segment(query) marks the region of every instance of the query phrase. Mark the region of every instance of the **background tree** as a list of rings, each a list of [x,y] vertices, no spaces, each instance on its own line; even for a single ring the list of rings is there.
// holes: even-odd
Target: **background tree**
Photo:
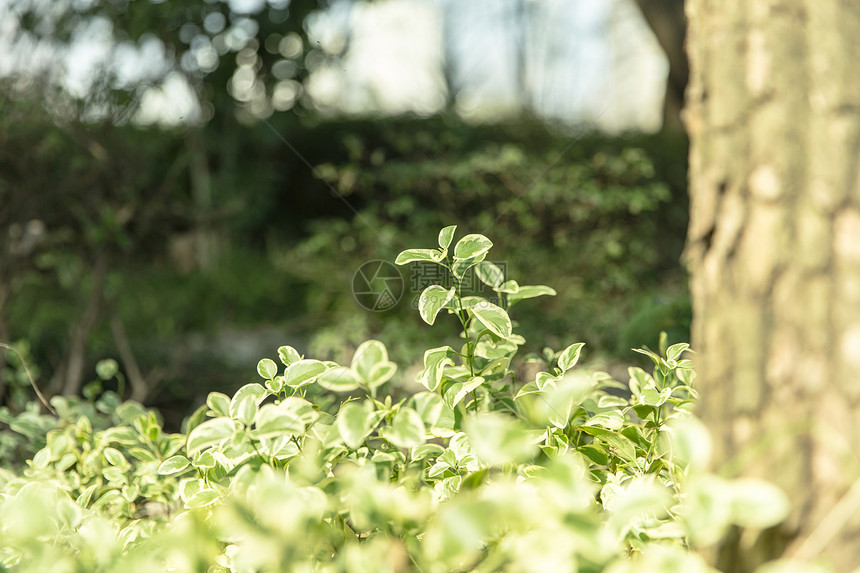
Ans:
[[[854,61],[860,42],[860,4],[779,0],[727,3],[692,0],[688,4],[691,74],[686,121],[691,139],[691,217],[686,257],[692,272],[693,332],[703,395],[701,413],[717,436],[717,454],[727,472],[763,476],[780,484],[794,499],[794,514],[785,524],[762,535],[755,545],[740,532],[722,546],[719,564],[727,571],[747,571],[764,558],[781,554],[803,558],[826,557],[841,572],[860,564],[860,503],[858,499],[860,435],[860,387],[856,379],[860,361],[860,191],[857,167],[860,148],[860,95]]]

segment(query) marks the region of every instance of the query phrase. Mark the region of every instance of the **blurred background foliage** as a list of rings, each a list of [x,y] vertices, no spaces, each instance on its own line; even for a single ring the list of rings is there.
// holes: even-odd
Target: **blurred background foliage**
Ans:
[[[410,269],[402,269],[406,290],[398,306],[385,312],[367,312],[352,297],[353,277],[363,262],[393,259],[402,248],[433,244],[439,227],[457,223],[461,232],[482,232],[494,241],[493,255],[514,276],[554,287],[560,295],[521,303],[512,314],[527,339],[558,348],[576,340],[589,343],[591,360],[611,366],[633,359],[628,348],[655,343],[661,329],[674,340],[685,340],[690,322],[685,278],[678,262],[686,232],[686,138],[682,131],[606,133],[548,121],[527,104],[492,121],[475,121],[457,112],[458,77],[447,60],[444,106],[430,114],[338,114],[312,97],[312,74],[346,59],[353,38],[350,33],[314,35],[315,22],[335,19],[344,2],[252,2],[168,1],[130,2],[17,3],[16,54],[28,66],[5,73],[0,89],[0,339],[21,346],[45,394],[81,395],[100,359],[116,357],[122,375],[103,382],[115,390],[121,378],[125,395],[159,407],[173,426],[212,390],[231,391],[254,376],[253,365],[280,345],[291,344],[310,356],[344,360],[363,339],[383,339],[405,380],[425,348],[442,344],[418,318]],[[38,53],[69,53],[86,33],[107,23],[115,52],[140,53],[153,64],[130,73],[128,65],[103,63],[82,88],[69,83],[69,69]],[[154,85],[169,96],[167,83],[178,74],[193,98],[188,119],[146,120]],[[19,361],[8,355],[0,363],[0,412],[23,412],[29,384]]]

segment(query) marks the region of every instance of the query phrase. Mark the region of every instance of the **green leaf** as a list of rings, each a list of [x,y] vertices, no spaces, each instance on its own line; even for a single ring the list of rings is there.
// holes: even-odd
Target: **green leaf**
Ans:
[[[241,387],[234,395],[230,403],[230,417],[236,419],[240,419],[240,407],[242,408],[241,417],[247,417],[249,408],[247,400],[250,399],[255,405],[259,405],[262,401],[267,393],[265,387],[257,383],[252,383]]]
[[[376,388],[392,378],[397,370],[397,365],[392,362],[384,362],[382,363],[376,364],[370,373],[370,377],[366,381],[369,388]]]
[[[208,396],[206,402],[207,406],[218,416],[230,416],[230,398],[224,394],[219,392],[211,392]]]
[[[328,390],[336,392],[349,392],[356,389],[360,386],[361,381],[358,375],[351,369],[344,367],[335,367],[328,370],[317,377],[317,384]]]
[[[236,429],[235,422],[231,419],[227,417],[219,417],[207,421],[199,425],[189,434],[186,447],[188,455],[193,455],[198,452],[211,446],[218,444],[223,440],[232,436]]]
[[[515,293],[509,293],[508,300],[509,304],[512,304],[520,300],[532,298],[540,296],[554,296],[558,293],[553,289],[547,286],[539,285],[525,285],[519,287]]]
[[[153,452],[148,449],[143,448],[139,447],[133,447],[129,449],[129,454],[139,461],[148,462],[156,461],[157,458]]]
[[[429,249],[407,249],[400,253],[394,262],[398,265],[403,265],[411,262],[422,261],[438,263],[441,259],[441,252]]]
[[[533,381],[526,384],[520,389],[515,397],[515,399],[519,398],[524,395],[540,393],[542,390],[538,387],[537,383]]]
[[[475,452],[480,460],[489,465],[499,466],[509,463],[521,463],[531,459],[538,451],[537,442],[545,433],[540,431],[538,439],[514,418],[495,413],[488,413],[468,418],[465,423],[465,428]]]
[[[588,445],[581,446],[577,448],[579,452],[586,456],[592,462],[600,466],[607,466],[609,463],[609,457],[606,451],[603,447],[593,444],[586,444]]]
[[[446,387],[442,393],[446,404],[453,409],[460,402],[471,392],[482,385],[485,381],[482,377],[477,376],[464,383],[460,382],[455,382]]]
[[[336,420],[336,426],[343,441],[347,446],[354,450],[359,448],[366,438],[373,431],[373,404],[369,401],[365,400],[360,402],[349,402],[340,407]]]
[[[454,256],[455,260],[464,260],[476,257],[486,253],[492,247],[493,243],[486,237],[480,234],[470,234],[461,238],[454,247]]]
[[[286,369],[284,375],[284,380],[285,384],[293,388],[299,388],[310,384],[321,374],[325,372],[328,368],[323,362],[311,359],[301,359],[290,364]]]
[[[497,292],[509,294],[513,294],[518,292],[520,288],[516,280],[508,280],[496,288],[495,289]]]
[[[500,307],[489,302],[485,301],[472,307],[469,311],[484,327],[497,336],[504,339],[508,338],[512,332],[512,326],[511,321],[506,311]]]
[[[475,270],[476,276],[485,284],[493,288],[499,287],[504,282],[504,273],[498,266],[491,262],[487,261],[482,261],[476,265]]]
[[[630,463],[636,459],[635,445],[631,440],[619,433],[601,428],[586,426],[580,426],[579,429],[599,439],[612,448],[618,456]]]
[[[678,343],[671,346],[667,349],[666,354],[668,361],[674,361],[678,360],[683,353],[689,349],[690,345],[686,343]]]
[[[291,346],[280,346],[278,349],[278,354],[281,361],[285,366],[288,366],[294,362],[301,360],[301,356],[296,349]]]
[[[106,381],[110,380],[118,373],[119,369],[118,363],[113,359],[104,359],[97,362],[95,369],[98,376],[101,380]]]
[[[596,426],[611,430],[618,430],[622,429],[624,418],[620,411],[614,410],[616,411],[609,411],[596,414],[590,418],[588,420],[585,424],[587,426]]]
[[[584,347],[585,343],[576,343],[569,346],[564,350],[560,354],[557,362],[559,367],[562,371],[566,371],[573,367],[578,362],[582,348]]]
[[[190,466],[191,462],[185,456],[179,455],[174,455],[163,462],[158,466],[157,473],[160,475],[172,475],[181,472]]]
[[[454,361],[450,358],[454,355],[454,350],[449,346],[443,346],[425,351],[424,358],[424,369],[419,375],[419,380],[426,388],[432,392],[437,389],[441,381],[445,367],[454,365]]]
[[[108,447],[104,449],[103,453],[108,462],[113,466],[117,467],[123,470],[128,470],[129,464],[125,457],[116,449],[111,447]]]
[[[188,509],[194,509],[204,507],[212,504],[219,500],[219,495],[215,490],[208,488],[204,488],[193,494],[185,503],[185,507]]]
[[[459,259],[455,260],[451,268],[452,274],[458,279],[462,280],[466,273],[471,267],[484,261],[487,253],[481,253],[481,254],[465,259]]]
[[[255,396],[249,393],[245,393],[237,403],[235,414],[236,419],[246,426],[252,425],[258,410],[258,404]]]
[[[419,298],[418,307],[419,313],[422,319],[429,325],[433,325],[437,314],[454,296],[455,292],[455,287],[451,287],[450,289],[446,289],[438,285],[429,285],[422,293]]]
[[[382,437],[398,448],[410,448],[419,446],[425,442],[426,430],[421,417],[414,409],[407,407],[401,407],[395,415],[390,426],[384,428]]]
[[[457,227],[457,225],[452,225],[443,228],[439,233],[438,238],[438,244],[442,250],[446,250],[450,245]]]
[[[742,527],[762,529],[776,525],[787,517],[791,507],[791,503],[788,497],[781,489],[770,483],[762,480],[751,478],[742,478],[731,481],[731,505],[732,521]]]
[[[279,404],[267,404],[261,407],[256,419],[256,426],[252,433],[254,437],[261,439],[277,437],[287,435],[300,435],[304,433],[305,429],[305,424],[298,413],[286,401]]]
[[[266,358],[259,360],[257,367],[257,371],[260,376],[266,380],[270,380],[276,376],[278,371],[278,368],[276,364],[273,360]]]
[[[360,345],[356,350],[352,359],[351,368],[360,376],[367,381],[371,379],[371,373],[373,369],[377,364],[388,361],[388,355],[387,350],[383,343],[377,340],[367,340]]]

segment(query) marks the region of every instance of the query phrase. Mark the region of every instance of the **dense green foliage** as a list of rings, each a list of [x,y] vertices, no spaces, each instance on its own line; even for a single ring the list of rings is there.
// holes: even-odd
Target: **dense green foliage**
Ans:
[[[708,472],[709,438],[690,412],[697,395],[686,343],[662,347],[660,354],[643,351],[654,363],[653,373],[632,367],[627,385],[577,366],[582,343],[535,357],[542,369],[532,378],[521,380],[510,366],[524,340],[515,330],[508,311],[528,298],[556,294],[552,288],[505,280],[487,257],[492,243],[483,235],[471,233],[454,242],[454,225],[438,233],[438,248],[405,250],[396,258],[399,265],[425,261],[448,270],[453,286],[429,285],[421,294],[417,311],[425,323],[454,319],[462,327],[459,343],[427,349],[418,392],[391,387],[398,370],[380,341],[361,343],[348,366],[303,357],[291,345],[278,348],[280,363],[265,357],[256,367],[262,382],[249,383],[230,396],[213,391],[177,435],[164,432],[156,415],[107,393],[93,404],[56,398],[45,444],[20,471],[0,470],[0,571],[416,571],[608,571],[712,571],[693,549],[715,543],[731,524],[757,528],[775,525],[787,513],[787,497],[769,484],[752,480],[727,481]],[[462,294],[462,280],[472,272],[497,295],[496,301]],[[116,374],[110,363],[99,366],[101,378]],[[761,572],[791,570],[771,564]],[[12,431],[21,431],[17,419],[9,421]]]
[[[544,319],[527,312],[518,319],[521,333],[557,345],[571,333],[589,344],[591,355],[629,358],[628,347],[656,346],[655,332],[666,330],[673,341],[686,340],[689,316],[683,275],[676,269],[686,221],[684,170],[673,158],[683,152],[683,141],[665,135],[612,138],[551,133],[539,122],[523,121],[505,125],[469,125],[452,117],[314,122],[275,116],[268,126],[247,127],[225,118],[197,130],[160,132],[121,127],[51,124],[34,104],[4,99],[0,122],[0,232],[12,238],[1,246],[4,263],[0,268],[0,340],[28,343],[39,384],[50,394],[75,391],[70,378],[82,383],[99,357],[114,356],[128,375],[130,361],[120,355],[114,322],[121,322],[146,384],[146,403],[173,406],[167,423],[175,430],[193,401],[213,388],[232,393],[237,378],[263,349],[237,357],[212,343],[217,333],[192,346],[189,340],[203,332],[232,331],[232,338],[252,335],[264,328],[281,328],[292,342],[323,358],[346,360],[367,337],[382,340],[398,363],[415,360],[410,350],[423,343],[421,326],[411,308],[421,290],[412,289],[412,269],[402,272],[411,289],[398,306],[384,313],[361,312],[348,288],[358,267],[370,259],[394,259],[406,235],[428,240],[448,220],[483,232],[491,227],[511,275],[541,273],[561,294],[547,305]],[[0,402],[11,406],[8,388],[0,380]],[[282,134],[300,155],[283,144]]]

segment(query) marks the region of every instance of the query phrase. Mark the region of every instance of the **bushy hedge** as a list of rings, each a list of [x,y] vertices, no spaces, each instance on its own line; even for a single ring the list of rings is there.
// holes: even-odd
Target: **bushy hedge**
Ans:
[[[525,298],[556,294],[549,287],[506,281],[486,258],[492,244],[484,235],[470,234],[453,243],[454,226],[439,232],[438,248],[405,250],[396,261],[438,264],[452,274],[454,286],[431,285],[420,295],[419,314],[429,325],[449,314],[463,328],[459,343],[427,349],[418,379],[422,390],[396,399],[388,392],[397,371],[383,344],[372,339],[359,346],[348,366],[306,358],[289,345],[278,348],[279,363],[265,357],[256,367],[261,380],[241,387],[232,397],[214,391],[177,434],[164,433],[156,414],[107,394],[94,403],[54,398],[57,417],[32,414],[7,421],[13,431],[49,426],[45,443],[21,471],[0,470],[0,571],[54,572],[137,571],[323,572],[574,571],[586,572],[713,571],[694,549],[715,543],[731,524],[762,529],[780,521],[788,510],[787,496],[769,484],[752,480],[725,480],[709,472],[709,434],[690,412],[697,397],[686,343],[643,352],[655,365],[652,373],[632,367],[627,384],[577,367],[581,342],[533,358],[543,366],[532,379],[520,380],[510,365],[524,339],[513,331],[509,310]],[[464,296],[458,287],[467,272],[474,272],[496,294],[492,298]],[[761,571],[789,571],[789,563]]]

